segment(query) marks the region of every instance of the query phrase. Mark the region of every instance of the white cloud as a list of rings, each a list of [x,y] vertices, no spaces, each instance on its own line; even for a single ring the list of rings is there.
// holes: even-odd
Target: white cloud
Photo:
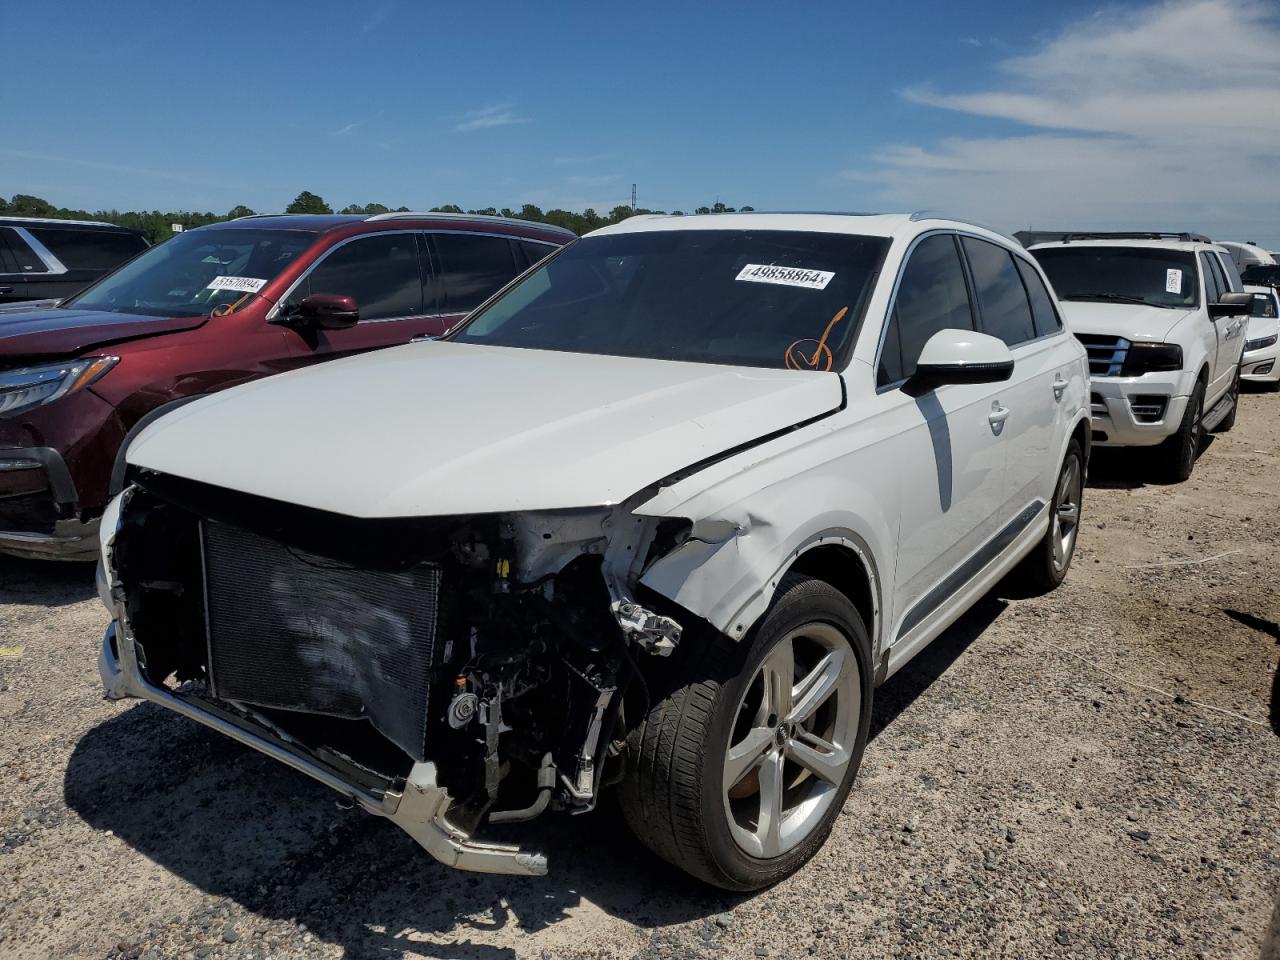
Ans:
[[[530,118],[519,116],[514,109],[514,105],[508,102],[491,105],[462,115],[454,129],[463,132],[532,122]]]
[[[962,137],[921,144],[897,144],[881,150],[868,166],[845,175],[881,185],[880,201],[897,205],[943,208],[1005,226],[1121,226],[1202,229],[1220,236],[1268,233],[1270,244],[1280,244],[1280,108],[1280,17],[1275,6],[1254,0],[1172,0],[1137,9],[1105,10],[1070,25],[1036,51],[998,64],[1001,81],[985,91],[955,92],[918,87],[901,92],[912,103],[1023,125],[1027,131],[1015,135]]]

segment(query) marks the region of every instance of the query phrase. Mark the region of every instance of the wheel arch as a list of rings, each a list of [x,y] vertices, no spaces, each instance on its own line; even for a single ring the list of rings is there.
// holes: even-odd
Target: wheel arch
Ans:
[[[848,598],[859,614],[872,641],[873,653],[876,648],[880,615],[879,581],[869,554],[849,540],[833,538],[815,543],[798,554],[780,575],[779,580],[788,574],[798,574],[824,581]]]

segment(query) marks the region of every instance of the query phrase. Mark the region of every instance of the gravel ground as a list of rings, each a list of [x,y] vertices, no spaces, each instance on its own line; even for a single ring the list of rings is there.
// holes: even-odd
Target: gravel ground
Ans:
[[[551,876],[535,881],[447,872],[386,822],[339,806],[325,789],[155,706],[109,704],[100,698],[95,659],[105,619],[84,569],[0,562],[0,648],[0,674],[0,957],[733,957],[1259,957],[1280,886],[1280,722],[1275,673],[1280,631],[1280,395],[1248,394],[1235,431],[1212,439],[1191,481],[1178,487],[1143,485],[1134,458],[1096,461],[1076,563],[1065,586],[1048,598],[1017,598],[998,590],[877,694],[874,735],[857,784],[826,848],[799,876],[749,898],[715,893],[682,878],[641,850],[611,811],[537,825],[530,840],[551,855]]]

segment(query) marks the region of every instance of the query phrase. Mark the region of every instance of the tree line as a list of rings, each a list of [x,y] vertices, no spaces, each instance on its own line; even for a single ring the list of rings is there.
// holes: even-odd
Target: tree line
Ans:
[[[43,198],[18,193],[8,200],[0,195],[0,216],[21,216],[105,221],[142,232],[154,244],[173,236],[173,225],[180,225],[184,230],[255,214],[255,210],[243,205],[237,205],[224,214],[184,211],[130,211],[108,210],[88,211],[54,206]],[[453,203],[430,208],[430,212],[461,213],[510,217],[564,227],[579,235],[639,214],[664,214],[668,212],[620,205],[603,214],[589,208],[581,212],[553,209],[545,211],[533,204],[525,204],[518,209],[493,207],[465,210]],[[285,209],[284,213],[307,214],[331,214],[336,211],[320,196],[304,189]],[[409,208],[403,206],[392,208],[378,203],[350,204],[335,212],[343,214],[371,215],[392,212],[409,212]],[[714,205],[698,207],[693,212],[699,214],[715,213],[750,212],[754,207],[733,208],[717,201]],[[686,211],[672,210],[671,215],[683,216]]]

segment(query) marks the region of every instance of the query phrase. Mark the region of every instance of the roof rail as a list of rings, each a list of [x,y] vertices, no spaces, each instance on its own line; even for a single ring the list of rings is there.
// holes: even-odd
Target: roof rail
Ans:
[[[558,225],[507,217],[484,214],[420,211],[394,211],[366,216],[365,222],[383,221],[401,219],[452,219],[464,221],[498,223],[523,226],[532,225],[552,230],[561,231],[572,235],[572,231]]]
[[[1214,242],[1208,237],[1200,234],[1189,232],[1165,232],[1153,231],[1149,232],[1133,231],[1085,231],[1063,233],[1061,242],[1070,242],[1074,240],[1115,239],[1162,240],[1174,240],[1182,242],[1201,242],[1210,243]]]
[[[79,226],[88,226],[109,227],[126,230],[132,229],[108,222],[47,217],[35,217],[15,216],[0,214],[0,219],[23,222],[53,224],[63,224]]]

